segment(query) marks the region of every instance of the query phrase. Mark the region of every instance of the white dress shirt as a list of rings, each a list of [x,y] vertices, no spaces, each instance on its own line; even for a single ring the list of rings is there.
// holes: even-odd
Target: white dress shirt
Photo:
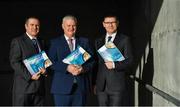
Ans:
[[[69,45],[69,39],[72,39],[73,46],[73,50],[75,50],[75,46],[76,40],[74,36],[70,38],[68,36],[64,35],[67,42]]]
[[[110,41],[113,42],[117,33],[116,31],[115,33],[114,33],[111,35],[110,35],[107,33],[106,32],[105,43],[109,42],[108,41],[108,37],[111,36],[112,37]],[[112,62],[113,64],[113,68],[115,68],[115,64],[116,63]]]
[[[111,36],[112,38],[111,37],[111,42],[113,42],[117,33],[116,31],[115,33],[114,33],[111,35],[110,35],[107,33],[106,32],[105,43],[109,42],[108,41],[108,37]]]
[[[41,51],[41,49],[38,41],[36,37],[33,37],[26,32],[27,36],[32,40],[32,39],[36,39],[37,41],[38,49],[40,53]]]

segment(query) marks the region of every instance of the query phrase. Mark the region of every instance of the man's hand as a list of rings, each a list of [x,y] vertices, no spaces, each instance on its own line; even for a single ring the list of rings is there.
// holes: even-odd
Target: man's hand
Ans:
[[[41,74],[45,74],[46,70],[45,68],[40,68],[39,71]]]
[[[106,61],[108,62],[105,62],[106,67],[109,69],[113,69],[113,66],[114,62],[110,61]]]
[[[40,76],[41,72],[37,72],[36,74],[32,75],[31,79],[34,80],[38,80],[41,75]]]
[[[82,66],[76,65],[75,65],[78,69],[76,73],[74,74],[77,75],[78,75],[82,73],[83,71],[84,73],[84,70]]]
[[[45,68],[40,68],[39,71],[42,75],[47,77],[46,70]]]
[[[73,75],[76,76],[80,74],[83,70],[82,66],[74,65],[70,64],[69,66],[68,64],[67,71],[69,72]]]
[[[93,88],[93,94],[97,95],[95,94],[97,94],[96,89],[96,85],[94,85]]]

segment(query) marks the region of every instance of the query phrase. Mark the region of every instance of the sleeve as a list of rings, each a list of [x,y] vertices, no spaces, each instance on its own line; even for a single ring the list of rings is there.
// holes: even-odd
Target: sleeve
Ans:
[[[95,53],[92,47],[92,45],[89,41],[88,39],[85,43],[86,44],[86,48],[85,48],[87,52],[91,55],[91,57],[87,62],[82,65],[83,68],[85,72],[92,72],[93,66],[94,68],[95,60],[94,62]]]
[[[21,76],[26,80],[28,81],[31,80],[31,75],[26,68],[23,62],[22,53],[22,51],[20,47],[19,43],[17,39],[13,39],[11,43],[10,49],[10,53],[9,57],[11,66],[14,70],[16,75],[20,75]]]
[[[131,64],[132,66],[133,59],[132,50],[129,38],[125,38],[124,41],[124,42],[123,46],[124,44],[123,49],[123,54],[125,58],[125,60],[120,62],[115,62],[115,70],[118,71],[125,71],[130,68]]]
[[[50,49],[49,47],[48,54],[49,58],[52,62],[53,63],[51,67],[52,70],[56,72],[67,73],[68,73],[67,70],[67,68],[68,64],[63,63],[62,60],[58,59],[59,55],[58,54],[57,46],[54,40],[51,40],[50,45]]]
[[[93,86],[96,85],[97,74],[98,70],[98,63],[99,65],[98,60],[99,62],[98,56],[97,49],[98,51],[97,46],[98,42],[99,41],[95,40],[94,46],[93,50],[94,48],[94,66],[92,72],[92,84]]]

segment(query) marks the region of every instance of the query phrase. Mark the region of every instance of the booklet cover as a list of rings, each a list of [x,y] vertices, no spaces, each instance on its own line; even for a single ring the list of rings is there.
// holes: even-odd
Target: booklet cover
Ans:
[[[71,52],[71,54],[70,54],[65,58],[63,60],[64,63],[69,64],[81,65],[85,63],[89,58],[90,60],[91,55],[87,52],[80,46],[77,46],[77,49]]]
[[[28,70],[31,74],[32,75],[38,72],[40,68],[46,68],[52,65],[52,63],[45,52],[46,51],[44,51],[40,52],[40,53],[33,56],[29,58],[28,58],[23,61]]]
[[[105,61],[121,61],[125,60],[124,56],[122,54],[118,48],[117,48],[113,42],[108,42],[108,43],[104,45],[100,48],[99,47],[98,52],[104,60]]]

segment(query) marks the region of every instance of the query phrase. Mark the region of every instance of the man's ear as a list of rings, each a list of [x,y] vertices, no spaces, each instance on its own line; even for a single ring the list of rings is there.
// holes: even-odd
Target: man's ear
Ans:
[[[102,23],[103,27],[105,27],[105,23],[103,21]]]
[[[27,29],[27,24],[23,25],[25,26],[25,29]]]
[[[64,24],[60,25],[62,26],[62,29],[64,29]]]

